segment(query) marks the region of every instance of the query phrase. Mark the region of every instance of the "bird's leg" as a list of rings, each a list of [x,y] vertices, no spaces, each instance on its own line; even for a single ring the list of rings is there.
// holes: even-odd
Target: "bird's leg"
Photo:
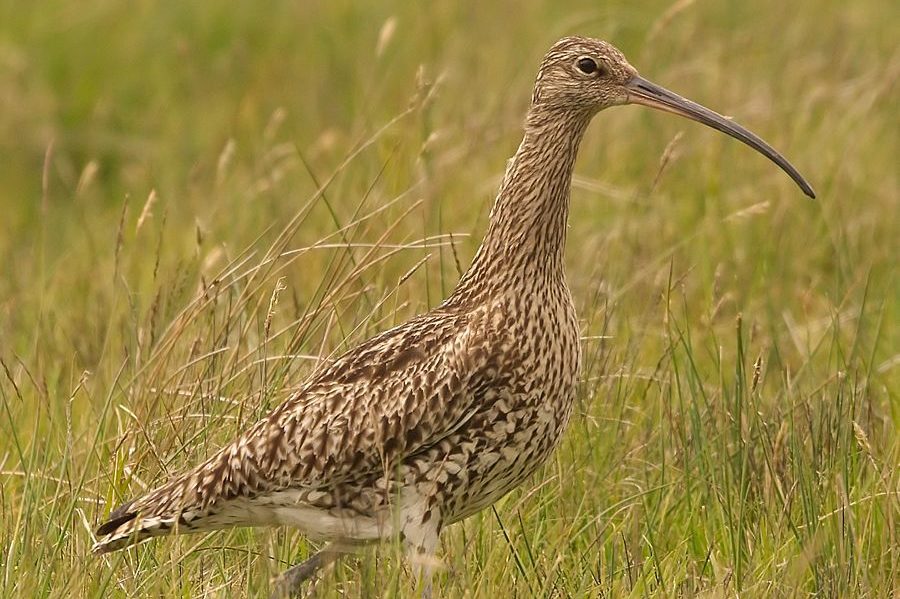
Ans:
[[[288,569],[274,581],[271,599],[282,599],[299,596],[299,592],[304,582],[310,579],[323,568],[328,566],[340,558],[343,552],[335,543],[329,543],[325,547],[302,562]]]
[[[437,506],[425,511],[413,510],[404,514],[404,524],[402,530],[406,554],[413,571],[417,588],[421,590],[423,599],[430,599],[432,588],[432,577],[435,567],[439,563],[436,557],[436,551],[439,540],[440,528],[440,519]]]

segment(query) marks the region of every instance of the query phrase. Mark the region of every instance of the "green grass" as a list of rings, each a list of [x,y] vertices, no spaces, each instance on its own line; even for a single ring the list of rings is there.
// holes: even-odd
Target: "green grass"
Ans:
[[[602,112],[585,137],[573,192],[568,269],[585,340],[585,372],[572,425],[558,452],[528,485],[443,535],[438,597],[889,597],[900,580],[900,280],[900,183],[897,114],[900,18],[877,0],[728,3],[592,1],[564,3],[136,2],[46,0],[0,6],[0,595],[30,597],[229,597],[264,593],[271,577],[315,548],[292,530],[246,530],[159,540],[98,559],[89,554],[93,530],[115,504],[202,459],[294,389],[321,359],[440,302],[475,253],[505,160],[515,151],[536,65],[551,42],[568,32],[604,37],[621,47],[646,77],[738,119],[780,148],[815,185],[820,200],[808,202],[784,174],[742,145],[694,124],[632,106]],[[324,596],[412,596],[410,577],[391,545],[346,561],[320,583]]]

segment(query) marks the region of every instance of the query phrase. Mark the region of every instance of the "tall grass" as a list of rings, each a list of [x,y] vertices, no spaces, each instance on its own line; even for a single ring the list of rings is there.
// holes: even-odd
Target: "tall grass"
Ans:
[[[585,370],[571,429],[554,457],[528,485],[443,535],[438,596],[669,597],[889,597],[900,579],[900,442],[900,290],[896,257],[900,251],[900,134],[896,126],[899,19],[876,0],[779,3],[610,2],[498,3],[171,3],[49,0],[0,5],[0,261],[0,596],[253,596],[266,592],[269,578],[316,548],[291,530],[246,530],[159,540],[101,558],[89,556],[93,528],[115,505],[202,459],[286,397],[326,358],[437,303],[449,292],[476,250],[504,163],[516,147],[536,65],[546,47],[562,34],[579,33],[614,40],[647,77],[741,120],[783,150],[816,185],[820,200],[807,202],[784,175],[742,146],[694,125],[632,107],[601,113],[585,138],[573,191],[568,268],[584,334]],[[343,562],[318,584],[323,596],[407,596],[413,588],[397,547],[388,545]]]

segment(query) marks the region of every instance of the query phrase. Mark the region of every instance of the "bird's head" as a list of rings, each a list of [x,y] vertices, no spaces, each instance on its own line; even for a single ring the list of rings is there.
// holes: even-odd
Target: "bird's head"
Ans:
[[[787,160],[759,137],[726,117],[678,95],[641,77],[620,51],[606,41],[582,37],[566,37],[554,44],[543,59],[535,84],[529,118],[532,123],[552,123],[563,115],[588,118],[608,107],[626,104],[638,104],[672,113],[704,124],[739,140],[756,150],[774,162],[794,180],[807,196],[816,197],[809,184]]]
[[[581,37],[566,37],[554,44],[544,58],[539,70],[532,99],[534,109],[553,111],[559,110],[592,114],[607,107],[628,103],[627,84],[638,74],[619,50],[605,41]]]

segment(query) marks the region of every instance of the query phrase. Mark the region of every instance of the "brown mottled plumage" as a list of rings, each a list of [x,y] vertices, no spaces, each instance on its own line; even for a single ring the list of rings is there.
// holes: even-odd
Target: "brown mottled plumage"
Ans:
[[[570,181],[579,143],[591,118],[602,108],[629,103],[645,104],[697,120],[744,141],[780,165],[811,196],[813,190],[785,160],[762,141],[730,121],[642,79],[616,48],[600,40],[572,37],[558,41],[545,57],[538,73],[522,143],[506,169],[485,238],[473,262],[450,297],[439,306],[362,344],[320,370],[291,398],[203,464],[113,511],[97,532],[96,553],[112,551],[157,535],[251,525],[290,525],[343,547],[400,535],[414,554],[433,555],[441,529],[487,506],[524,481],[551,453],[569,421],[580,363],[578,325],[563,266]],[[301,579],[338,553],[331,549],[293,573]]]

